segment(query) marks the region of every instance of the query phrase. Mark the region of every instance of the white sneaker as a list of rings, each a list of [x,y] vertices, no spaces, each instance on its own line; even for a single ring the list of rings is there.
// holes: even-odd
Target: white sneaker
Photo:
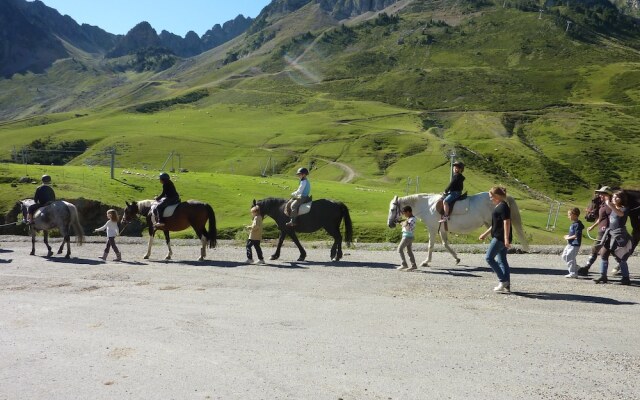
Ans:
[[[397,267],[395,268],[398,270],[403,270],[408,268],[409,267],[405,264],[402,264]]]
[[[248,259],[250,258],[246,259],[244,263],[247,264],[253,264],[254,260],[253,262],[253,259]]]
[[[260,259],[256,261],[255,260],[254,264],[259,265],[264,265],[267,263],[263,260],[265,259]]]
[[[418,267],[414,264],[413,264],[405,269],[407,270],[405,271],[410,271],[418,269],[416,268]]]
[[[619,266],[617,266],[611,269],[611,274],[614,275],[621,275],[621,271]]]
[[[498,293],[510,293],[510,284],[507,282],[500,282],[493,290]]]
[[[578,278],[578,274],[576,273],[570,273],[566,275],[565,274],[565,278],[571,278],[576,279]]]

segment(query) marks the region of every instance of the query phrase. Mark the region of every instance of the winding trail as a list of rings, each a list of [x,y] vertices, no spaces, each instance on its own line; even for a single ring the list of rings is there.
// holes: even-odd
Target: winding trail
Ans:
[[[317,158],[317,160],[323,161],[329,164],[336,166],[344,171],[345,175],[340,181],[342,183],[349,183],[353,181],[357,175],[354,169],[347,164],[326,159],[321,158]]]

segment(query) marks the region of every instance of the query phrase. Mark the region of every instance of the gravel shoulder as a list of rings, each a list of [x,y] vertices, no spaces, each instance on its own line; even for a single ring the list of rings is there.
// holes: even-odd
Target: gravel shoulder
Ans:
[[[244,247],[228,241],[209,251],[207,260],[198,263],[198,241],[175,241],[173,261],[165,261],[166,246],[157,240],[150,260],[141,259],[147,247],[145,238],[118,238],[125,262],[100,261],[104,239],[94,238],[80,248],[72,242],[72,259],[44,258],[44,245],[37,243],[37,256],[28,256],[32,244],[22,237],[0,237],[0,399],[100,399],[123,398],[146,399],[441,399],[640,399],[640,329],[640,263],[637,256],[630,258],[633,286],[595,285],[589,279],[568,279],[557,249],[508,256],[512,270],[512,295],[493,294],[496,278],[484,262],[483,246],[456,246],[462,260],[458,266],[448,253],[436,252],[431,266],[412,272],[396,272],[398,257],[392,245],[356,245],[340,263],[328,263],[329,251],[323,243],[307,244],[307,262],[292,262],[299,256],[296,248],[285,246],[280,259],[266,266],[244,265]],[[426,258],[425,247],[418,246],[417,260]],[[268,256],[273,250],[273,243],[262,246]]]

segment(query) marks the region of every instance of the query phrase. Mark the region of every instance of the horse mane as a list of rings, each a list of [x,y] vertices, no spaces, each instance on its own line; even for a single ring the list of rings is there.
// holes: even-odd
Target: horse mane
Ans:
[[[278,207],[287,201],[287,200],[283,198],[278,198],[270,197],[258,201],[258,202],[262,209],[264,208],[265,210],[270,209],[273,207]]]
[[[141,215],[145,215],[148,214],[155,200],[151,199],[145,199],[147,200],[143,200],[137,201],[138,210]]]

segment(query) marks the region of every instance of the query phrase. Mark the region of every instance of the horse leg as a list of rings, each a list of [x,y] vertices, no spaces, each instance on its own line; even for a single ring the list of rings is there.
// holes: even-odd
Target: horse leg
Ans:
[[[339,261],[342,257],[343,255],[341,247],[342,240],[342,236],[339,231],[339,227],[338,226],[338,230],[334,232],[332,232],[326,231],[334,238],[334,242],[331,249],[331,259],[334,263],[335,262]]]
[[[53,254],[53,250],[52,252],[51,247],[48,242],[48,231],[45,230],[44,233],[44,242],[48,250],[47,255],[47,257],[51,257]]]
[[[67,241],[68,235],[67,231],[63,231],[65,230],[61,228],[61,232],[60,232],[63,238],[63,240],[57,252],[57,254],[61,254],[63,250],[64,246]]]
[[[165,240],[167,245],[168,251],[167,256],[166,254],[165,260],[170,260],[172,256],[172,252],[170,240],[169,232],[168,230],[164,230],[163,232],[165,236]]]
[[[192,227],[200,239],[201,243],[201,255],[198,261],[202,261],[205,259],[206,255],[206,248],[208,240],[207,238],[205,226],[203,226],[199,229],[196,228],[196,226],[192,225]]]
[[[289,234],[291,238],[296,245],[300,252],[300,255],[297,261],[304,261],[307,255],[305,250],[298,239],[297,236],[293,230],[289,232]]]
[[[35,247],[36,233],[34,228],[31,228],[32,244],[32,249],[30,255],[35,255]]]
[[[144,256],[143,258],[145,259],[149,259],[151,253],[151,249],[152,247],[155,234],[155,229],[154,229],[149,217],[148,216],[147,221],[149,229],[149,237],[148,248],[147,252]]]
[[[70,236],[68,232],[66,236],[65,235],[65,239],[67,246],[67,251],[65,257],[67,259],[71,258],[70,257]],[[64,245],[64,242],[63,243]]]
[[[274,253],[270,256],[270,260],[276,260],[280,257],[280,253],[281,247],[285,238],[286,233],[284,232],[286,231],[280,231],[280,234],[277,246],[275,253]]]
[[[456,253],[450,246],[448,242],[448,237],[447,232],[443,230],[440,232],[440,236],[442,240],[442,242],[444,246],[454,258],[456,260],[456,264],[460,263],[461,260],[458,257]]]

